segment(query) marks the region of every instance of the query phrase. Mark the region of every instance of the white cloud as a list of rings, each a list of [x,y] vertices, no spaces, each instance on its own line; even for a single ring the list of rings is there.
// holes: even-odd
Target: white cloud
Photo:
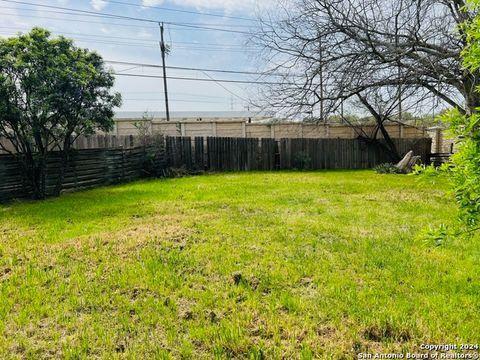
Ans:
[[[151,39],[152,37],[152,33],[148,31],[144,30],[141,30],[135,34],[136,37],[146,39]]]
[[[163,0],[143,0],[143,5],[146,6],[152,6],[161,5],[163,2]]]
[[[16,9],[11,9],[10,8],[9,13],[6,13],[0,14],[0,23],[7,28],[10,27],[13,29],[20,29],[28,28],[32,27],[30,21],[26,18],[22,17]],[[12,32],[16,32],[18,31],[12,30]],[[8,37],[12,35],[10,35],[5,36]]]
[[[91,4],[94,9],[98,11],[101,10],[106,7],[107,3],[107,1],[103,0],[91,0]]]
[[[198,9],[221,9],[230,12],[234,10],[249,10],[254,9],[258,2],[257,0],[245,0],[241,1],[235,0],[174,0],[175,3],[179,5],[184,6],[194,7]]]
[[[252,11],[260,7],[270,4],[274,2],[274,0],[204,0],[170,0],[170,2],[180,6],[187,7],[195,8],[201,10],[209,9],[222,10],[229,13],[236,11]],[[164,0],[143,0],[143,6],[154,6],[159,5],[164,3]]]

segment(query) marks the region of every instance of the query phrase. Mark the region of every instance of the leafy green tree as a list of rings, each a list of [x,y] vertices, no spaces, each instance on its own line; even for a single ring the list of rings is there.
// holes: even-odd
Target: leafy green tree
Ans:
[[[46,181],[47,159],[53,150],[62,151],[62,161],[55,191],[57,196],[61,190],[65,169],[72,143],[79,135],[89,135],[98,130],[109,131],[113,126],[113,109],[121,104],[120,94],[110,92],[114,82],[114,75],[106,68],[101,56],[94,52],[76,47],[71,40],[63,37],[52,37],[48,31],[40,28],[33,28],[29,33],[6,39],[0,39],[0,137],[6,138],[14,148],[13,152],[3,145],[3,150],[10,152],[20,163],[26,183],[31,190],[35,198],[44,198],[46,194]]]
[[[454,188],[455,195],[460,207],[460,218],[469,232],[480,228],[480,109],[476,108],[469,114],[465,114],[458,109],[453,109],[441,117],[442,120],[450,125],[450,131],[457,140],[458,152],[452,156],[451,162],[453,166],[449,170]],[[477,17],[464,23],[459,30],[466,35],[467,42],[464,50],[462,54],[465,71],[469,71],[472,74],[480,70],[480,15],[478,15],[478,10],[480,10],[480,0],[469,0],[466,5],[469,11],[477,11]],[[480,89],[477,87],[477,93],[480,93]]]

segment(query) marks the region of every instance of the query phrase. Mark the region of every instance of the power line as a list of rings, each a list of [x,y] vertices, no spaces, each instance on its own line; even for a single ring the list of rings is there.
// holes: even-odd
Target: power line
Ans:
[[[169,101],[174,102],[195,103],[217,104],[225,104],[228,102],[224,101],[212,101],[196,100],[176,99],[169,99]],[[139,102],[148,101],[162,101],[166,100],[163,98],[122,98],[123,101],[141,101]]]
[[[38,7],[44,8],[61,10],[68,11],[73,11],[80,14],[85,14],[85,16],[89,16],[106,18],[113,18],[126,20],[133,21],[148,22],[157,24],[158,20],[126,16],[93,11],[77,9],[51,5],[39,4],[31,3],[22,1],[10,0],[0,0],[0,1],[5,2]]]
[[[176,41],[174,42],[175,44],[194,45],[200,45],[213,46],[217,46],[225,48],[231,47],[232,48],[241,48],[242,50],[249,49],[261,49],[261,47],[250,47],[252,46],[247,47],[243,45],[239,45],[223,43],[210,43],[190,42],[180,41]],[[173,46],[173,42],[172,41],[172,44]]]
[[[32,15],[28,15],[22,14],[21,17],[26,17],[38,19],[45,19],[47,20],[77,22],[81,23],[94,24],[109,25],[127,27],[142,28],[149,28],[153,29],[153,26],[149,25],[149,26],[144,25],[124,24],[117,23],[103,22],[88,20],[60,18]],[[0,12],[1,15],[9,15],[14,16],[18,14],[10,13]],[[80,14],[76,14],[74,15],[78,15]]]
[[[201,78],[181,77],[176,77],[168,76],[167,79],[178,80],[195,81],[212,82],[233,83],[246,84],[269,85],[288,85],[286,84],[295,85],[292,83],[287,83],[283,82],[281,83],[277,82],[255,81],[234,80],[220,79],[212,79],[214,78],[208,79]],[[146,78],[163,78],[162,76],[154,75],[140,74],[122,73],[118,73],[114,72],[113,74],[119,76],[133,77]]]
[[[79,33],[69,32],[60,32],[53,30],[51,32],[55,34],[64,35],[70,35],[82,37],[101,38],[109,39],[130,40],[146,42],[158,43],[158,40],[150,39],[143,39],[136,37],[137,38],[131,37],[115,36],[92,34]],[[225,43],[207,43],[193,42],[175,41],[175,44],[194,45],[202,46],[201,45],[222,47],[223,48],[228,48],[228,47],[245,49],[244,45],[233,45]],[[30,29],[5,26],[0,26],[0,29],[7,29],[21,31],[29,31]],[[253,47],[249,47],[249,49],[254,49]]]
[[[168,11],[184,13],[191,14],[207,16],[225,18],[240,20],[249,21],[255,21],[255,19],[243,17],[227,15],[211,13],[200,12],[185,10],[168,8],[156,6],[143,5],[137,4],[133,4],[121,1],[119,1],[109,0],[110,3],[118,4],[143,8],[148,8],[161,10]]]
[[[39,7],[44,8],[60,10],[67,11],[72,11],[79,14],[83,14],[83,16],[117,19],[122,20],[134,21],[151,23],[157,24],[159,20],[150,19],[138,17],[129,16],[113,14],[108,13],[77,9],[51,5],[40,4],[36,4],[22,1],[12,0],[0,0],[0,1],[5,2]],[[232,30],[227,29],[210,27],[198,25],[192,25],[185,23],[169,22],[165,21],[164,23],[169,25],[197,29],[209,30],[225,32],[231,33],[250,34],[250,33],[244,31]]]
[[[195,50],[212,52],[237,53],[255,52],[256,50],[251,49],[247,49],[243,50],[237,49],[219,48],[207,47],[179,46],[175,46],[174,49],[181,50]],[[111,45],[129,46],[133,47],[150,48],[158,48],[154,45],[142,44],[137,44],[129,42],[115,42],[104,40],[76,39],[76,41],[86,43],[95,43]]]
[[[250,35],[251,33],[245,31],[233,30],[217,28],[203,26],[193,25],[182,24],[182,23],[165,22],[165,23],[175,27],[176,26],[184,27],[194,29],[198,29],[209,30],[226,32],[230,33],[234,33]]]
[[[248,103],[250,101],[248,101],[230,90],[218,81],[210,76],[208,73],[202,71],[202,73],[210,79],[214,81],[216,84],[229,93],[234,96],[243,101]],[[233,97],[232,99],[232,111],[233,109]]]
[[[83,43],[94,43],[110,45],[128,46],[132,47],[151,48],[157,48],[156,45],[145,44],[141,44],[130,42],[112,41],[97,39],[83,38],[80,36],[74,38],[75,41]],[[226,52],[224,53],[232,52],[241,53],[250,52],[254,52],[257,50],[250,49],[228,48],[201,46],[175,46],[175,49],[182,50],[195,50],[221,52]],[[15,33],[1,32],[1,34],[12,36],[16,35]],[[59,34],[66,34],[64,33],[56,33]]]
[[[235,24],[221,25],[210,23],[199,22],[193,23],[195,22],[188,22],[182,21],[180,22],[175,22],[175,24],[182,25],[188,25],[205,26],[218,28],[222,28],[222,26],[226,26],[229,28],[239,28],[250,29],[256,26],[250,25],[243,25]],[[92,14],[83,14],[75,12],[68,12],[65,10],[61,11],[51,10],[43,10],[43,12],[50,14],[57,14],[79,16],[109,18],[112,16],[118,16],[114,14],[108,16],[103,16],[97,15],[93,16]],[[6,9],[8,10],[23,11],[36,12],[39,10],[34,8],[29,8],[10,6],[2,6],[2,10]],[[30,6],[40,6],[36,4]],[[109,24],[104,22],[103,22],[100,24]],[[21,16],[29,16],[23,14]],[[74,9],[71,11],[78,11]],[[54,18],[47,18],[50,19],[56,19]],[[30,17],[35,17],[34,15]],[[120,23],[116,25],[121,25]],[[80,11],[84,11],[82,10],[77,10]]]
[[[171,94],[175,96],[175,95],[179,95],[189,97],[201,98],[212,99],[221,99],[225,100],[226,98],[227,97],[223,96],[203,95],[191,93],[175,92],[168,92]],[[148,95],[154,95],[158,94],[158,91],[123,91],[120,93],[124,94],[135,95],[145,94]]]
[[[30,15],[22,14],[21,16],[25,18],[43,19],[57,21],[63,21],[83,23],[92,24],[96,24],[118,26],[124,27],[143,28],[141,29],[147,28],[154,29],[153,25],[149,23],[144,25],[140,25],[121,23],[104,22],[89,20],[85,20],[74,18],[64,18],[52,17],[36,15]],[[49,13],[62,14],[72,15],[77,16],[88,16],[81,14],[75,13],[71,13],[56,11],[43,10],[43,12]],[[210,31],[210,29],[196,29],[198,30],[187,28],[180,28],[172,30],[176,31]],[[1,15],[15,16],[18,14],[14,13],[0,12]],[[227,25],[230,27],[235,27],[240,25]],[[37,10],[31,9],[27,9],[31,11],[35,11]],[[209,26],[215,26],[213,23]],[[186,23],[178,23],[181,24],[188,24]],[[192,24],[193,25],[200,25],[198,24]],[[221,28],[217,29],[218,30],[222,30]],[[111,17],[105,17],[111,19]],[[18,9],[16,8],[10,8],[13,9]]]
[[[50,10],[43,10],[43,12],[55,14],[62,14],[80,16],[91,16],[91,14],[86,15],[73,12],[60,11]],[[21,7],[7,6],[2,6],[2,9],[15,10],[23,11],[36,12],[38,9]],[[178,24],[192,25],[207,26],[211,26],[218,27],[224,25],[220,25],[212,23],[205,23],[203,22],[199,23],[185,22],[181,21],[183,22],[178,22]],[[255,26],[252,25],[229,24],[225,26],[236,28],[245,28],[249,29]],[[38,6],[36,5],[28,5],[31,6]],[[24,16],[26,15],[21,15]]]
[[[263,72],[243,71],[220,69],[195,68],[193,67],[166,66],[168,69],[177,70],[192,71],[211,72],[250,75],[273,76],[287,76],[284,74],[280,74],[267,71]],[[105,60],[105,62],[113,64],[126,65],[138,67],[161,68],[161,65],[145,63],[131,62],[123,61]],[[87,40],[91,42],[96,42],[104,44],[110,44],[132,46],[138,46],[145,47],[147,46],[125,42],[118,42],[95,40]],[[240,50],[230,49],[217,49],[205,47],[176,47],[181,49],[194,50],[196,49],[214,51],[227,51],[231,52]],[[63,32],[57,34],[65,34],[80,35],[77,33],[73,33]],[[147,47],[155,48],[157,47],[152,45]],[[16,35],[9,33],[2,33],[9,35]],[[105,37],[110,38],[122,38],[120,37]],[[13,28],[11,27],[0,27],[1,28]],[[90,35],[95,38],[97,35]],[[84,42],[83,40],[79,40],[77,41]],[[128,70],[120,70],[122,71],[129,71]],[[100,38],[104,36],[99,35]],[[241,50],[243,52],[247,50]]]
[[[197,68],[189,67],[171,66],[167,66],[167,68],[175,70],[197,71],[206,72],[227,73],[234,74],[257,75],[267,75],[284,76],[280,74],[272,74],[264,72],[237,71],[236,70],[214,69]],[[109,60],[105,60],[105,62],[113,64],[119,64],[126,65],[147,67],[154,68],[161,68],[162,65],[131,62]]]

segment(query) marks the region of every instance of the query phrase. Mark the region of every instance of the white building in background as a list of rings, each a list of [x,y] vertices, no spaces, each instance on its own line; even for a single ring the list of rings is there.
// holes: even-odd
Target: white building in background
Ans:
[[[312,123],[305,123],[297,121],[290,121],[247,112],[172,112],[170,121],[166,121],[163,114],[150,113],[146,116],[141,112],[117,113],[115,120],[115,127],[113,135],[120,136],[139,135],[139,124],[143,121],[147,121],[149,131],[153,134],[159,134],[169,136],[208,137],[271,138],[275,139],[288,138],[340,138],[349,139],[358,138],[359,130],[344,124]],[[386,128],[392,138],[422,138],[427,135],[424,129],[396,123],[386,124]],[[361,128],[367,133],[375,132],[375,127],[371,125],[365,125]],[[142,129],[145,129],[145,123],[143,123]]]
[[[201,121],[210,122],[214,121],[223,122],[234,121],[257,122],[274,121],[277,119],[258,112],[244,111],[179,111],[170,113],[170,121],[175,122],[194,122]],[[115,121],[136,120],[142,120],[144,117],[151,118],[156,122],[166,121],[165,112],[159,112],[151,111],[143,112],[139,111],[135,112],[124,112],[120,111],[115,114]]]

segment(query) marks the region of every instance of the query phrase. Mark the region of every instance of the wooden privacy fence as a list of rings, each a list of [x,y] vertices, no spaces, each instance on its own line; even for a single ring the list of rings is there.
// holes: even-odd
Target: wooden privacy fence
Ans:
[[[169,167],[178,168],[182,167],[193,170],[228,171],[241,171],[289,169],[367,169],[392,160],[383,147],[358,139],[282,139],[278,141],[273,139],[237,138],[227,138],[209,137],[207,138],[171,137],[166,140],[167,163]],[[395,145],[401,156],[412,150],[421,157],[425,164],[429,161],[431,145],[431,139],[426,138],[422,139],[393,139]]]
[[[373,144],[361,139],[281,139],[279,143],[279,169],[305,168],[317,170],[318,169],[365,169],[372,168],[380,164],[392,161],[385,149],[380,146]],[[427,163],[429,159],[431,144],[431,139],[426,138],[422,139],[392,139],[401,157],[409,151],[413,150],[416,155],[420,155],[423,163]],[[384,145],[384,140],[379,143]]]
[[[266,138],[261,139],[255,138],[197,137],[166,137],[164,141],[167,167],[178,168],[183,168],[191,170],[234,171],[291,169],[303,166],[312,169],[354,169],[371,168],[379,164],[392,161],[382,147],[373,145],[365,140],[357,139],[309,139],[303,138],[278,140]],[[401,156],[411,150],[422,157],[422,161],[428,163],[431,150],[431,138],[411,139],[392,139]]]
[[[245,139],[239,138],[219,138],[209,137],[207,140],[208,158],[207,169],[214,171],[243,171],[266,170],[272,170],[276,169],[275,156],[277,150],[276,141],[272,139],[257,139],[249,138]]]
[[[266,170],[274,170],[278,168],[275,163],[275,159],[277,148],[276,141],[272,139],[236,138],[197,137],[193,139],[186,137],[167,137],[165,149],[166,158],[165,162],[168,168],[184,168],[188,170],[213,171],[243,171]]]
[[[382,163],[391,161],[383,149],[358,139],[282,139],[278,141],[274,139],[199,137],[166,137],[147,145],[127,149],[122,147],[114,148],[75,150],[71,152],[62,187],[63,191],[94,187],[133,180],[148,176],[165,176],[170,168],[182,168],[188,171],[242,171],[292,169],[362,169],[371,168]],[[30,190],[24,179],[19,165],[11,155],[0,155],[0,201],[29,196]],[[431,139],[393,139],[401,155],[411,150],[422,157],[423,162],[428,162],[431,146]],[[52,194],[58,181],[61,152],[52,152],[47,160],[47,193]]]
[[[79,150],[90,149],[99,149],[123,147],[124,148],[132,148],[137,147],[141,145],[141,141],[139,136],[129,135],[102,135],[98,134],[91,136],[80,136],[74,139],[72,146],[72,148]],[[0,154],[6,154],[7,152],[3,150],[3,146],[9,151],[14,151],[14,147],[7,139],[0,137]]]
[[[138,179],[144,172],[144,148],[138,148],[128,149],[115,148],[111,149],[97,149],[74,151],[70,154],[70,160],[66,169],[62,187],[63,191],[95,187]],[[0,202],[14,198],[25,198],[30,196],[30,190],[22,175],[20,166],[11,155],[0,155]],[[52,152],[47,161],[46,182],[47,195],[52,195],[58,182],[61,159],[61,152]]]

